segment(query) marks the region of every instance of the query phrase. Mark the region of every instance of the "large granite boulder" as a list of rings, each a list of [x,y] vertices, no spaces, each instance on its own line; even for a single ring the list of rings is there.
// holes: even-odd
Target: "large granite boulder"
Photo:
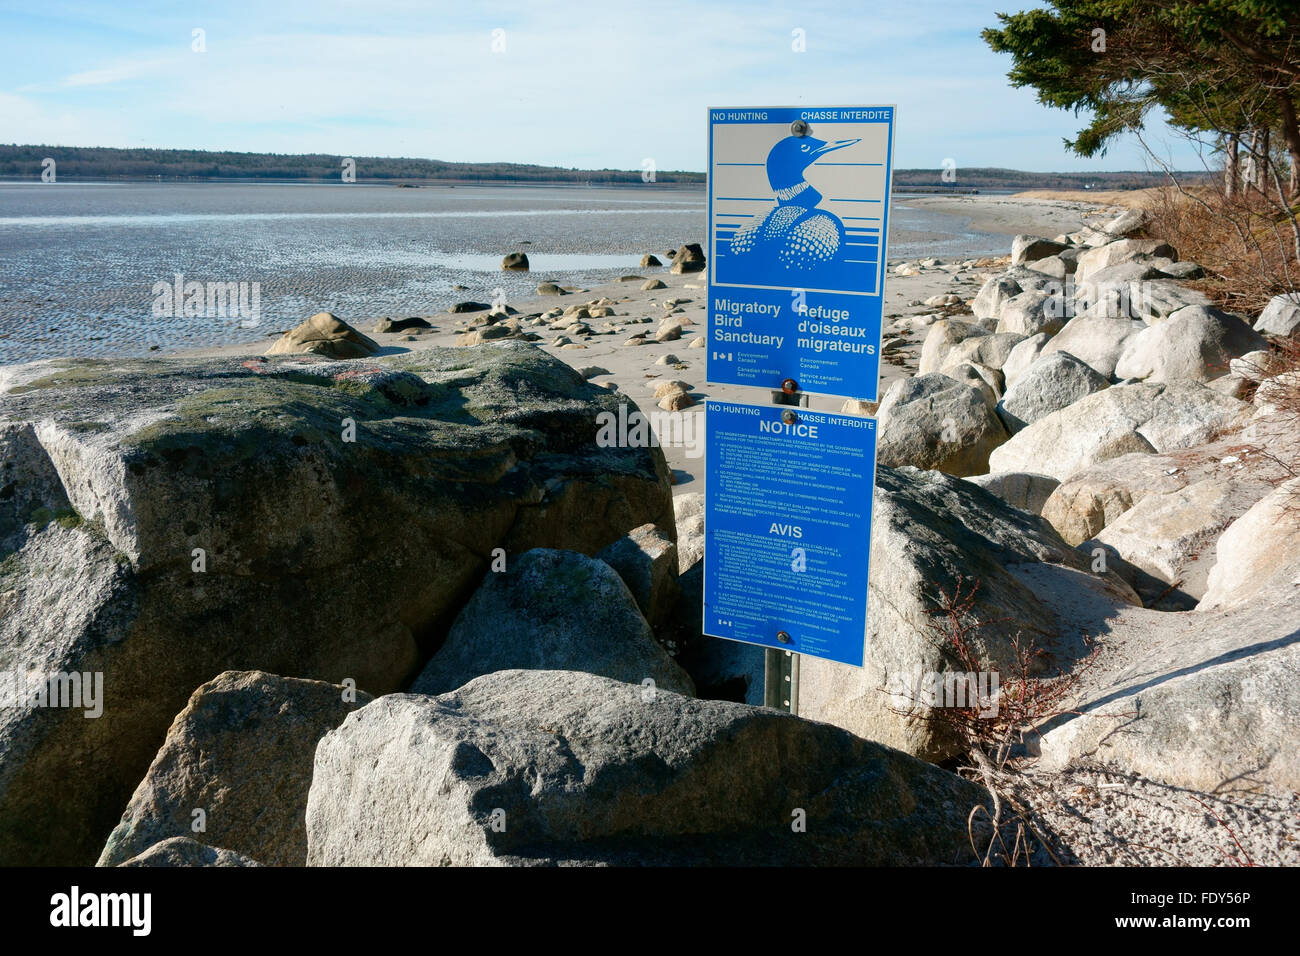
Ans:
[[[365,692],[323,682],[284,678],[263,673],[230,671],[201,686],[174,721],[163,744],[100,856],[98,866],[117,866],[167,840],[178,837],[235,852],[266,865],[304,866],[307,848],[304,814],[318,739],[341,723],[349,712],[373,699]]]
[[[1139,256],[1164,257],[1174,261],[1178,258],[1174,249],[1166,243],[1156,240],[1134,239],[1120,239],[1081,253],[1077,261],[1076,278],[1080,281],[1086,280],[1093,274],[1107,267],[1133,259]]]
[[[864,667],[859,669],[806,655],[801,660],[799,713],[933,761],[960,754],[962,744],[934,717],[932,702],[913,692],[917,680],[954,672],[942,610],[947,598],[973,599],[964,616],[972,641],[992,672],[1015,673],[1015,639],[1042,651],[1043,677],[1069,669],[1086,651],[1080,633],[1097,633],[1117,610],[1137,602],[1137,597],[1115,574],[1092,572],[1090,560],[1060,539],[1046,522],[965,481],[936,472],[880,467],[874,499]]]
[[[1180,382],[1165,384],[1114,385],[1081,399],[1030,424],[993,451],[989,459],[990,471],[1035,471],[1063,480],[1098,462],[1133,452],[1165,452],[1204,443],[1219,431],[1244,422],[1252,412],[1248,404],[1195,383]]]
[[[1022,338],[1044,333],[1054,336],[1065,324],[1061,299],[1041,290],[1021,292],[1004,303],[997,316],[998,320],[995,331],[999,333],[1014,333]]]
[[[1046,343],[1040,353],[1043,357],[1058,352],[1067,352],[1087,364],[1107,380],[1114,376],[1116,364],[1128,341],[1147,327],[1142,321],[1128,318],[1114,318],[1102,315],[1079,314],[1070,319],[1059,332]]]
[[[691,696],[696,691],[690,678],[657,642],[634,597],[616,571],[602,560],[568,551],[536,549],[510,559],[505,571],[491,571],[455,620],[445,643],[412,686],[413,692],[435,694],[448,692],[486,673],[511,669],[552,670],[580,670],[636,684],[650,679],[657,687]]]
[[[974,324],[956,319],[940,319],[931,325],[922,346],[918,362],[918,374],[922,375],[937,372],[947,363],[947,357],[952,348],[962,341],[972,337],[990,335],[988,331]]]
[[[965,480],[992,493],[1013,507],[1037,515],[1041,514],[1044,505],[1060,483],[1057,479],[1044,475],[1021,472],[993,473],[976,476],[968,476]]]
[[[657,634],[666,623],[678,598],[679,555],[676,543],[657,527],[647,524],[633,530],[627,535],[601,550],[596,556],[615,570],[628,588],[646,620]],[[674,510],[678,513],[678,502],[674,500]]]
[[[1205,293],[1172,279],[1127,280],[1117,277],[1124,274],[1117,266],[1102,270],[1076,286],[1075,297],[1076,315],[1117,319],[1136,319],[1148,324],[1157,324],[1181,309],[1191,306],[1208,307],[1211,303]],[[1142,274],[1151,274],[1147,269],[1149,263],[1141,263]]]
[[[1286,473],[1279,462],[1245,448],[1240,438],[1229,437],[1222,441],[1163,454],[1135,453],[1106,460],[1074,473],[1051,493],[1041,512],[1068,544],[1077,545],[1095,538],[1127,512],[1150,497],[1176,496],[1180,501],[1189,487],[1200,484],[1219,485],[1233,492],[1232,514],[1238,516],[1267,494]],[[1206,547],[1205,555],[1214,550]]]
[[[1011,261],[1013,266],[1018,266],[1026,263],[1056,255],[1068,248],[1068,244],[1027,234],[1021,234],[1014,237],[1011,249]]]
[[[696,700],[575,671],[511,671],[492,673],[442,696],[389,695],[354,713],[319,745],[307,812],[310,865],[337,866],[628,864],[946,864],[971,861],[966,816],[988,795],[956,775],[839,729],[771,710],[728,702]]]
[[[967,338],[953,346],[947,353],[942,362],[940,371],[968,361],[995,370],[1001,369],[1015,346],[1024,340],[1025,336],[1019,333],[998,331],[998,333]]]
[[[1041,332],[1018,342],[1011,350],[1001,369],[1005,387],[1010,388],[1037,360],[1052,336]]]
[[[990,453],[1008,437],[1005,429],[980,390],[942,374],[924,374],[894,382],[882,399],[877,413],[878,429],[877,459],[880,464],[890,466],[910,465],[960,476],[987,473]]]
[[[972,313],[978,319],[994,319],[998,317],[1005,304],[1025,291],[1013,275],[999,274],[988,279],[978,292],[971,304]]]
[[[1176,312],[1163,321],[1142,330],[1126,342],[1115,366],[1115,377],[1155,382],[1188,381],[1205,382],[1229,373],[1230,360],[1267,347],[1267,341],[1237,316],[1207,306],[1189,306]]]
[[[1248,605],[1261,593],[1271,588],[1295,600],[1300,588],[1300,478],[1292,478],[1261,498],[1226,529],[1216,542],[1214,564],[1209,573],[1206,591],[1197,609],[1207,610]]]
[[[1013,435],[1034,422],[1079,400],[1108,387],[1109,381],[1088,365],[1067,352],[1055,352],[1030,365],[1007,390],[997,405],[997,413],[1009,435]]]
[[[366,363],[249,360],[50,360],[0,371],[0,671],[102,674],[102,716],[85,720],[80,709],[25,706],[0,709],[0,864],[92,864],[176,716],[196,688],[227,670],[253,670],[338,683],[350,678],[371,694],[403,688],[479,581],[498,547],[511,554],[545,546],[592,554],[645,522],[674,528],[667,469],[659,448],[600,448],[598,414],[616,415],[621,398],[585,382],[576,371],[526,344],[440,349]]]
[[[1300,711],[1294,705],[1295,680],[1300,664],[1296,594],[1300,564],[1292,564],[1287,575],[1263,580],[1238,603],[1174,614],[1140,608],[1127,608],[1109,622],[1097,664],[1082,674],[1068,712],[1041,727],[1041,767],[1048,771],[1069,767],[1089,770],[1099,767],[1125,774],[1135,774],[1175,788],[1218,793],[1263,791],[1291,799],[1300,787]],[[1300,539],[1294,523],[1289,530],[1292,540]]]

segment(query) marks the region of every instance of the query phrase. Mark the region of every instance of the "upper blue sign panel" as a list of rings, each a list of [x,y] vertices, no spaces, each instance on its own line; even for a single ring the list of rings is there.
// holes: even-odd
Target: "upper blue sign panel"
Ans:
[[[707,378],[710,382],[776,388],[791,378],[802,391],[871,400],[877,397],[895,107],[880,107],[710,109],[709,114],[709,289]]]

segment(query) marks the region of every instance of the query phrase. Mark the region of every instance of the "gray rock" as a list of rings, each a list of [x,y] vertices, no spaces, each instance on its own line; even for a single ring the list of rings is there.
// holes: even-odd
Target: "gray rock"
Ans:
[[[681,245],[673,257],[670,272],[674,274],[683,274],[703,271],[706,263],[706,258],[700,244],[696,243]]]
[[[491,304],[474,301],[463,301],[452,305],[448,308],[448,312],[452,314],[462,314],[476,312],[486,312],[492,309]],[[541,292],[541,287],[539,286],[537,291]]]
[[[596,557],[611,566],[627,586],[646,620],[657,634],[663,628],[677,601],[678,554],[676,544],[655,525],[647,524],[633,530],[626,536],[612,543],[597,553]]]
[[[966,339],[977,336],[987,336],[988,332],[970,323],[954,319],[941,319],[931,325],[924,341],[918,361],[918,374],[923,375],[939,371],[947,362],[947,355],[954,346]]]
[[[365,363],[245,360],[49,360],[0,371],[0,488],[13,488],[0,507],[0,671],[102,673],[108,696],[97,720],[71,708],[0,707],[0,863],[87,865],[94,862],[177,714],[196,688],[226,670],[253,670],[338,683],[349,677],[372,694],[401,688],[421,666],[420,639],[455,614],[489,565],[493,549],[566,548],[591,554],[645,522],[673,527],[667,467],[658,448],[600,448],[595,441],[600,413],[616,414],[620,397],[584,382],[574,370],[530,345],[493,345],[474,350],[434,349]]]
[[[1208,792],[1236,789],[1262,790],[1289,796],[1300,787],[1300,753],[1293,744],[1300,736],[1300,720],[1289,703],[1300,664],[1300,644],[1268,641],[1262,653],[1236,653],[1220,661],[1202,662],[1199,653],[1194,664],[1174,669],[1126,692],[1083,704],[1082,716],[1047,734],[1042,742],[1043,767],[1049,770],[1085,760],[1119,768],[1175,787]],[[1240,626],[1251,626],[1248,618]]]
[[[1245,501],[1238,487],[1212,478],[1191,482],[1176,491],[1143,496],[1096,535],[1097,541],[1114,549],[1129,563],[1193,599],[1193,603],[1204,595],[1211,564],[1211,546],[1226,526],[1245,511]]]
[[[184,838],[238,853],[267,865],[304,866],[307,846],[304,816],[316,744],[326,732],[338,726],[350,711],[371,701],[369,694],[322,682],[283,678],[259,672],[230,671],[201,686],[174,721],[161,748],[102,852],[97,866],[116,866],[171,838]],[[196,837],[194,811],[202,811],[205,829]]]
[[[1038,333],[1019,342],[1013,347],[1001,369],[1005,385],[1009,387],[1036,361],[1051,337],[1046,333]]]
[[[1064,280],[1066,276],[1074,272],[1077,263],[1077,259],[1073,257],[1067,260],[1058,254],[1027,263],[1028,268],[1059,280]]]
[[[980,788],[945,771],[841,730],[774,711],[729,702],[696,700],[577,672],[505,671],[486,676],[443,696],[389,695],[355,713],[319,746],[307,815],[312,866],[586,864],[861,864],[948,863],[968,861],[967,814],[987,796]],[[806,817],[806,832],[793,832],[791,821],[800,809]]]
[[[977,319],[992,318],[998,317],[1005,303],[1024,291],[1012,275],[1002,274],[988,279],[981,288],[972,303],[972,312]]]
[[[997,496],[1011,506],[1036,515],[1040,514],[1046,501],[1060,483],[1057,479],[1046,475],[1020,472],[1016,473],[995,473],[977,476],[969,476],[965,480],[982,488]]]
[[[550,295],[559,296],[569,294],[561,287],[554,282],[546,281],[539,284],[536,288],[536,294],[541,295]]]
[[[968,619],[989,669],[1010,674],[1016,636],[1053,655],[1054,667],[1066,668],[1084,652],[1079,631],[1098,632],[1116,609],[1137,601],[1136,595],[1113,574],[1092,575],[1088,560],[1060,539],[1045,521],[970,483],[935,472],[880,467],[874,497],[864,668],[858,669],[806,655],[801,659],[800,715],[838,725],[860,735],[934,761],[958,754],[962,748],[934,719],[928,701],[909,691],[920,675],[950,673],[955,666],[945,645],[949,639],[938,613],[943,594],[974,592]]]
[[[703,558],[704,544],[704,530],[703,523],[704,497],[701,491],[674,496],[677,530],[677,546],[679,573],[684,573],[692,566]]]
[[[506,255],[503,259],[501,267],[503,271],[529,271],[529,261],[527,255],[522,252],[514,252]]]
[[[1237,316],[1206,306],[1190,306],[1176,312],[1160,323],[1142,330],[1127,341],[1116,363],[1114,374],[1118,377],[1155,382],[1187,381],[1204,382],[1228,373],[1230,360],[1256,350],[1267,349],[1267,341]]]
[[[1170,277],[1182,280],[1193,280],[1205,278],[1205,270],[1201,265],[1190,261],[1179,261],[1163,267],[1162,271]]]
[[[458,336],[455,344],[459,347],[476,346],[489,341],[516,338],[519,334],[517,329],[504,325],[491,325],[469,331]]]
[[[434,327],[428,321],[420,317],[409,317],[400,319],[384,318],[378,321],[373,331],[377,333],[395,333],[417,329],[430,329]]]
[[[1083,285],[1089,285],[1096,290],[1128,286],[1130,283],[1169,278],[1164,269],[1173,266],[1173,261],[1169,258],[1141,255],[1101,268],[1090,274],[1083,284],[1076,287],[1076,291],[1082,289]]]
[[[643,268],[658,267],[662,266],[662,262],[654,254],[645,254],[640,261],[640,267]]]
[[[1171,246],[1158,240],[1121,239],[1087,251],[1079,255],[1077,262],[1076,279],[1082,281],[1104,268],[1133,259],[1138,256],[1165,257],[1173,261],[1177,261],[1177,254]]]
[[[1127,209],[1101,227],[1103,232],[1116,238],[1123,237],[1142,228],[1146,224],[1148,217],[1144,210],[1138,209]]]
[[[642,291],[652,291],[667,288],[666,284],[656,278],[652,278],[646,280],[641,287]]]
[[[1240,515],[1268,492],[1286,473],[1273,459],[1254,460],[1246,467],[1240,458],[1241,442],[1236,436],[1212,444],[1179,450],[1166,454],[1133,454],[1111,459],[1078,472],[1062,483],[1044,505],[1043,514],[1067,543],[1074,545],[1100,536],[1104,529],[1146,498],[1181,494],[1190,485],[1208,481],[1230,488],[1240,501],[1233,508]]]
[[[320,312],[280,337],[267,351],[267,355],[281,355],[299,353],[312,353],[335,359],[350,359],[372,356],[381,349],[379,345],[329,312]]]
[[[964,362],[969,362],[995,370],[1000,369],[1008,358],[1013,348],[1026,337],[1015,332],[998,332],[990,335],[973,336],[960,341],[948,351],[942,363],[941,369]]]
[[[1254,325],[1255,331],[1263,334],[1287,337],[1296,335],[1300,330],[1300,292],[1291,294],[1274,296],[1269,302]]]
[[[1044,238],[1025,234],[1014,236],[1011,249],[1011,259],[1012,265],[1019,265],[1053,256],[1068,248],[1067,244]]]
[[[1028,425],[1085,397],[1108,387],[1108,380],[1086,364],[1067,352],[1059,351],[1043,357],[1028,368],[1005,393],[997,405],[996,411],[1009,435],[1014,435]]]
[[[1300,712],[1291,704],[1300,660],[1294,585],[1284,575],[1230,606],[1173,614],[1137,608],[1124,609],[1107,624],[1107,652],[1083,675],[1072,711],[1043,727],[1040,767],[1048,771],[1068,767],[1102,767],[1139,775],[1172,787],[1208,792],[1263,791],[1291,798],[1300,786],[1300,752],[1293,744],[1300,736]]]
[[[1230,360],[1229,365],[1230,374],[1248,382],[1259,383],[1285,370],[1285,362],[1276,354],[1266,349],[1252,351]]]
[[[1230,374],[1221,376],[1206,383],[1209,388],[1237,399],[1246,400],[1250,397],[1252,383],[1247,379],[1241,376]]]
[[[1055,301],[1049,293],[1041,290],[1035,290],[1021,293],[1004,302],[998,316],[996,331],[1000,333],[1013,333],[1023,338],[1042,333],[1053,335],[1060,331],[1066,322],[1061,314],[1065,309],[1054,309],[1049,312],[1049,306]]]
[[[1214,564],[1209,574],[1206,591],[1197,609],[1208,610],[1247,605],[1268,587],[1275,586],[1293,601],[1300,574],[1300,479],[1292,478],[1261,498],[1226,529],[1216,542]]]
[[[262,864],[234,851],[213,847],[185,837],[172,837],[158,843],[136,856],[119,864],[122,867],[257,867]]]
[[[1284,416],[1290,414],[1289,410],[1294,408],[1296,395],[1300,392],[1300,370],[1291,370],[1270,376],[1258,385],[1253,401],[1260,415],[1280,414]]]
[[[1205,294],[1174,280],[1157,279],[1099,284],[1089,280],[1076,285],[1076,315],[1102,317],[1114,319],[1137,319],[1149,324],[1156,324],[1178,311],[1189,306],[1210,306],[1210,301]]]
[[[1084,362],[1108,380],[1114,376],[1116,364],[1128,341],[1147,326],[1139,320],[1109,318],[1092,315],[1076,315],[1042,348],[1042,357],[1061,351],[1067,352]]]
[[[942,471],[959,476],[987,473],[990,453],[1008,437],[1002,424],[978,390],[940,374],[928,374],[893,382],[883,398],[877,413],[878,429],[877,462],[892,467],[907,465]]]
[[[449,692],[488,672],[511,669],[549,670],[564,669],[580,670],[636,684],[650,678],[661,689],[694,695],[693,682],[657,642],[632,593],[613,568],[603,561],[573,552],[538,549],[510,558],[505,572],[490,572],[454,621],[445,643],[413,684],[412,692],[434,694]]]
[[[1249,405],[1194,383],[1116,385],[1086,397],[1027,426],[994,451],[989,458],[990,471],[1032,471],[1050,475],[1063,481],[1092,464],[1133,452],[1165,452],[1205,443],[1217,432],[1242,422],[1252,413]]]
[[[1001,374],[995,370],[971,362],[963,362],[957,365],[946,367],[940,374],[974,388],[979,391],[987,406],[995,410],[1000,395],[1002,383]]]

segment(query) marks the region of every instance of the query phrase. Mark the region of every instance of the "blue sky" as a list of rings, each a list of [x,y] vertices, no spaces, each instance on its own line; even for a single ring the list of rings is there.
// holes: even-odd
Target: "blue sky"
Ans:
[[[682,2],[678,0],[529,3],[295,0],[215,3],[0,1],[0,142],[186,148],[425,157],[456,161],[512,161],[564,166],[639,169],[647,157],[660,169],[704,169],[706,108],[725,106],[898,104],[895,166],[937,168],[949,157],[960,167],[995,166],[1032,170],[1108,170],[1152,168],[1136,141],[1121,142],[1102,159],[1074,158],[1061,143],[1083,124],[1069,113],[1038,106],[1031,90],[1011,90],[1005,78],[1011,59],[991,53],[979,37],[980,28],[996,24],[995,11],[1035,5],[1025,0],[868,2]],[[1194,152],[1175,135],[1155,129],[1149,141],[1182,169],[1202,168]],[[206,52],[193,52],[193,30],[203,29]],[[795,52],[796,30],[803,31],[805,52]]]

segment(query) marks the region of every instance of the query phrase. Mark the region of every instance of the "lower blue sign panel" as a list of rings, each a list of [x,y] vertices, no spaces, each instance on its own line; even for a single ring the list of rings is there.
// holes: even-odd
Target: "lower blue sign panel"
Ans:
[[[758,406],[710,400],[706,406],[707,449],[705,502],[704,633],[716,637],[786,650],[857,666],[863,665],[876,443],[875,420],[780,406]],[[796,416],[793,424],[782,419],[788,412]]]

